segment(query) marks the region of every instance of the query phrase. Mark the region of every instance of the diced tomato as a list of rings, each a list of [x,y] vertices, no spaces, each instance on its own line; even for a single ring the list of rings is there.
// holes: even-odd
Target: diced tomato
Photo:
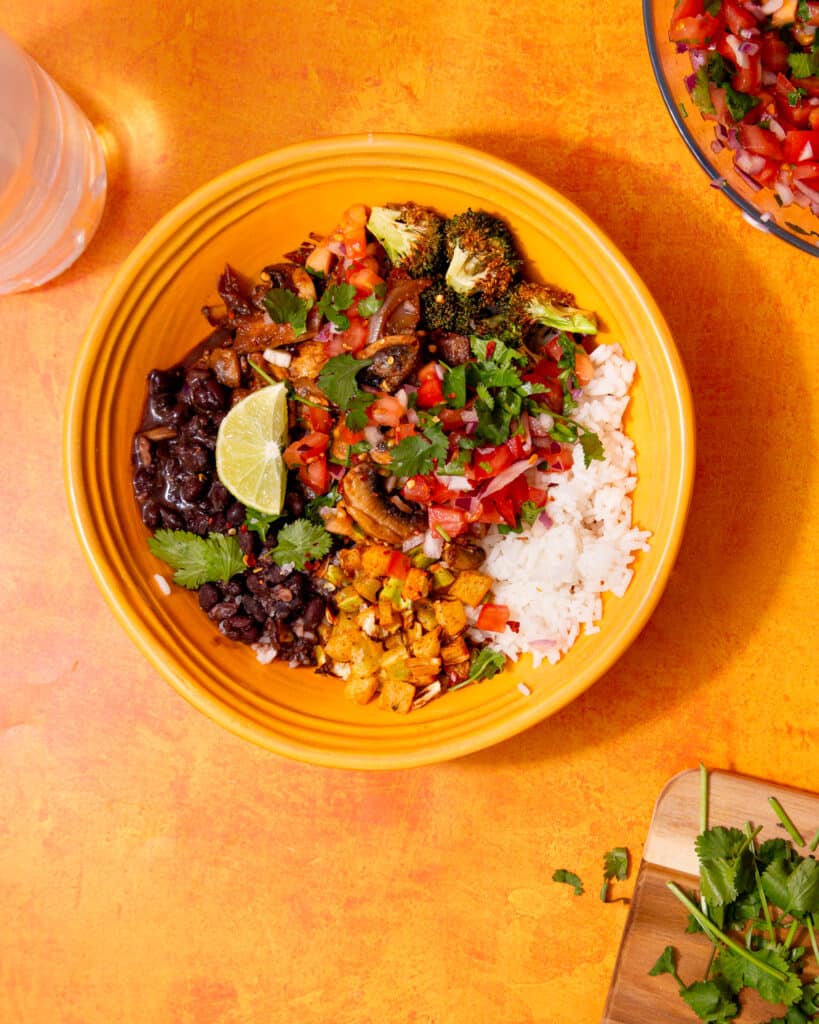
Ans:
[[[731,84],[734,89],[740,92],[752,94],[756,93],[760,88],[762,75],[762,64],[759,54],[747,55],[748,67],[740,67],[732,78]]]
[[[706,13],[677,19],[672,25],[668,36],[672,42],[683,42],[695,48],[702,48],[717,39],[720,34],[720,22],[714,17]]]
[[[367,344],[369,330],[368,321],[362,318],[354,316],[349,316],[349,326],[341,333],[342,343],[342,351],[352,353],[357,352]]]
[[[329,482],[329,474],[326,456],[321,455],[310,462],[299,470],[299,479],[318,494],[323,494],[328,490]]]
[[[395,427],[394,434],[394,438],[397,444],[398,443],[405,438],[416,434],[416,426],[411,423],[400,423]]]
[[[428,510],[429,529],[438,533],[442,532],[451,538],[459,536],[467,530],[469,525],[466,512],[458,509],[435,506],[431,506]]]
[[[416,475],[407,480],[402,489],[402,494],[406,500],[425,505],[431,501],[433,478],[430,476]]]
[[[481,606],[476,625],[478,629],[486,631],[497,632],[501,632],[505,629],[510,616],[510,611],[508,606],[488,603]]]
[[[760,46],[760,54],[763,66],[770,71],[783,72],[788,69],[788,58],[790,50],[786,42],[774,33],[764,33],[759,37],[758,42]]]
[[[377,261],[369,257],[351,266],[347,273],[347,282],[355,287],[357,291],[364,297],[371,294],[377,285],[382,284],[383,280],[378,271]]]
[[[333,422],[333,418],[329,409],[312,405],[310,406],[305,406],[306,418],[310,425],[312,431],[322,433],[329,434],[332,428]]]
[[[783,157],[782,145],[776,137],[770,130],[754,125],[742,124],[739,130],[739,138],[743,147],[753,153],[775,160],[781,161]]]
[[[419,384],[418,390],[416,394],[416,403],[419,408],[428,409],[444,403],[444,398],[442,382],[437,376],[433,374]]]
[[[704,13],[704,4],[705,0],[681,0],[675,5],[672,17],[672,22],[677,22],[683,19],[700,16]]]
[[[783,142],[783,150],[784,160],[789,163],[812,162],[819,157],[819,130],[804,130],[802,131],[788,131]]]
[[[405,580],[412,565],[410,558],[401,551],[393,550],[391,553],[388,568],[388,575],[401,580]]]
[[[443,408],[438,415],[441,427],[447,433],[457,430],[461,430],[464,426],[462,414],[462,410],[457,409]]]
[[[396,427],[404,416],[406,411],[400,400],[390,395],[381,395],[367,408],[367,416],[370,422],[381,426]]]
[[[811,179],[819,179],[819,162],[815,161],[807,161],[794,165],[792,174],[793,180],[801,180],[810,185]]]
[[[568,445],[559,445],[555,441],[550,449],[545,449],[537,451],[539,458],[547,463],[549,469],[555,471],[565,471],[571,468],[573,464],[573,457],[572,448]]]
[[[434,377],[440,380],[443,380],[443,369],[437,361],[431,361],[419,369],[417,375],[419,382],[423,383]]]
[[[476,448],[473,453],[471,463],[467,471],[467,477],[475,481],[480,481],[493,477],[515,461],[514,457],[507,444],[495,447],[486,447]]]
[[[286,465],[291,468],[307,465],[324,454],[329,444],[330,440],[328,433],[314,431],[307,434],[302,438],[295,441],[286,448],[283,454],[283,458]]]
[[[584,350],[578,348],[575,354],[575,372],[578,382],[581,387],[587,385],[592,379],[594,375],[594,367],[591,360]]]
[[[757,29],[757,21],[753,14],[747,10],[734,0],[722,0],[721,11],[729,28],[735,35],[740,36],[743,29]]]
[[[539,507],[544,507],[548,500],[548,491],[545,489],[529,486],[528,500],[532,502]]]
[[[366,226],[368,218],[367,208],[362,204],[354,204],[344,213],[340,226],[340,231],[345,248],[345,253],[348,259],[355,260],[363,258],[367,253]]]

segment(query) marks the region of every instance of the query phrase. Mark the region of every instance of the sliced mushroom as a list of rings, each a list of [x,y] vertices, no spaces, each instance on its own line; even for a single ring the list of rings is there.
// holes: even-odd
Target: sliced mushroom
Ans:
[[[297,353],[292,360],[288,368],[288,376],[291,380],[302,379],[315,380],[329,358],[327,354],[327,346],[324,342],[312,340],[303,342],[299,345]]]
[[[397,334],[384,337],[366,346],[360,353],[362,358],[373,359],[372,363],[358,376],[361,383],[374,387],[391,394],[398,390],[402,383],[415,371],[420,361],[420,344],[415,334]]]
[[[380,486],[380,479],[371,465],[360,463],[349,470],[343,479],[342,488],[344,503],[349,513],[363,531],[372,538],[393,546],[399,546],[410,537],[424,532],[427,524],[426,516],[423,512],[412,513],[401,510],[387,498]]]
[[[445,543],[443,548],[442,559],[450,569],[461,571],[475,569],[483,563],[485,556],[483,550],[478,547],[464,543],[456,542]]]

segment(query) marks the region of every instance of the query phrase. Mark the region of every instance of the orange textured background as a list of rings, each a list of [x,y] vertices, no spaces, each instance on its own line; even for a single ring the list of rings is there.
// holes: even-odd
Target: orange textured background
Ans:
[[[0,697],[0,1021],[10,1024],[578,1024],[600,1020],[627,908],[597,899],[602,854],[624,844],[638,861],[656,796],[669,775],[700,762],[814,790],[819,789],[819,707],[815,651],[817,571],[817,261],[751,228],[694,164],[665,113],[646,55],[638,6],[631,0],[545,4],[346,3],[317,0],[308,5],[90,0],[4,0],[1,24],[81,103],[109,140],[111,183],[107,208],[96,240],[74,268],[38,292],[0,298],[2,555]],[[555,718],[492,750],[441,766],[386,774],[345,773],[289,763],[240,741],[195,712],[147,665],[113,619],[92,581],[67,517],[60,460],[61,420],[70,371],[91,313],[123,258],[164,212],[213,175],[278,146],[323,135],[370,130],[416,132],[463,142],[514,162],[572,198],[610,235],[643,277],[669,322],[690,376],[698,421],[697,473],[689,526],[667,592],[647,628],[613,670]],[[549,881],[556,867],[575,869],[588,883],[585,897]]]

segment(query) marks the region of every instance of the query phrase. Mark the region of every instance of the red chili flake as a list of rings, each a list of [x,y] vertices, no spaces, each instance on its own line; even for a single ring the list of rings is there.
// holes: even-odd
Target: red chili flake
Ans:
[[[248,533],[248,528],[246,523],[243,523],[239,528],[240,532],[244,533]]]
[[[243,562],[247,567],[253,569],[256,565],[256,558],[251,554],[245,554],[242,558]]]
[[[520,621],[509,620],[507,623],[508,628],[512,630],[514,633],[518,633],[520,629]]]

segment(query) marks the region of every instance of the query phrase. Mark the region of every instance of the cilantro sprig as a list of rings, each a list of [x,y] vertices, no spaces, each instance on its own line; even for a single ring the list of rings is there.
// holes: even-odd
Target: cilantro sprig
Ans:
[[[212,532],[205,538],[191,532],[182,530],[159,529],[147,542],[152,553],[175,569],[172,580],[186,589],[197,589],[206,582],[226,581],[246,568],[241,549],[235,536]]]
[[[346,411],[361,391],[356,379],[358,373],[372,363],[372,359],[359,359],[348,353],[329,358],[318,377],[318,385],[328,399],[341,409]]]
[[[271,319],[276,323],[284,324],[288,322],[292,325],[295,337],[305,333],[307,316],[313,305],[312,300],[300,298],[289,290],[280,288],[271,288],[262,298],[262,303]]]
[[[350,321],[345,312],[352,304],[356,296],[356,290],[354,286],[345,283],[328,285],[316,306],[328,321],[332,323],[338,330],[346,330],[350,325]]]
[[[402,439],[391,451],[391,467],[393,472],[400,476],[424,475],[430,473],[439,465],[444,466],[450,442],[435,416],[424,411],[419,411],[420,434],[414,434]]]
[[[302,571],[308,563],[319,559],[328,553],[332,545],[332,536],[324,527],[306,519],[299,519],[282,528],[278,533],[276,546],[269,553],[276,565],[283,566],[291,563],[297,570]]]

